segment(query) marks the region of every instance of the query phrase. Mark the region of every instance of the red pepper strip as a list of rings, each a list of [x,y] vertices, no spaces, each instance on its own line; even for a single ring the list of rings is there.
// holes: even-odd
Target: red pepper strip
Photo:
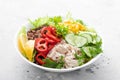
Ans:
[[[50,27],[51,32],[55,37],[56,35],[56,31],[55,27],[51,27],[50,25],[49,29]]]
[[[60,39],[49,33],[46,33],[46,36],[51,39],[57,42],[60,42]]]
[[[49,42],[48,47],[48,51],[50,51],[55,45],[54,44],[50,44]]]
[[[45,39],[49,42],[47,43],[50,43],[55,44],[56,42],[55,41],[50,39],[46,37]]]
[[[41,60],[43,59],[47,58],[46,57],[44,54],[40,53],[38,53],[35,58],[36,62],[41,65],[46,64]]]
[[[46,40],[42,38],[39,38],[35,39],[35,48],[36,48],[38,52],[46,53],[48,49],[47,46],[48,43],[47,40]]]
[[[60,42],[60,39],[53,35],[52,32],[55,34],[55,29],[51,27],[43,27],[41,31],[41,33],[43,37],[47,37],[57,42]]]
[[[47,34],[48,28],[47,27],[43,27],[41,30],[42,37],[46,37],[46,32]]]

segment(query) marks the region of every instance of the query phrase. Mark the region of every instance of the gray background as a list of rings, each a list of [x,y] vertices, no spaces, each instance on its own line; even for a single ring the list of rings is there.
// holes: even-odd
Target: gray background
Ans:
[[[0,0],[0,80],[120,80],[120,0]],[[32,66],[24,61],[21,57],[20,57],[15,49],[14,44],[15,35],[18,29],[23,25],[27,23],[28,18],[32,19],[36,18],[40,16],[48,15],[51,16],[56,15],[60,15],[64,16],[66,15],[69,10],[72,14],[74,18],[80,18],[88,24],[88,26],[94,27],[102,37],[103,39],[103,48],[104,52],[102,56],[94,63],[89,66],[86,67],[76,71],[67,73],[55,73],[47,72]]]

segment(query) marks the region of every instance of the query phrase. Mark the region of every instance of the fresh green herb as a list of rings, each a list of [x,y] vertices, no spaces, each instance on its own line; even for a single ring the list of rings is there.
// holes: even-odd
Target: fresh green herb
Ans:
[[[65,57],[61,56],[59,61],[58,62],[58,66],[57,64],[56,68],[60,68],[59,69],[63,67],[64,65],[64,58]]]
[[[56,68],[56,67],[58,64],[57,63],[53,61],[48,58],[42,60],[46,63],[43,65],[43,66],[51,68]]]
[[[60,59],[58,62],[56,62],[48,58],[42,60],[46,63],[43,65],[43,66],[51,68],[62,68],[64,64],[63,57],[62,55]]]
[[[76,52],[74,55],[75,57],[78,61],[79,66],[83,64],[84,64],[85,60],[85,58],[84,54],[80,55],[79,56]]]

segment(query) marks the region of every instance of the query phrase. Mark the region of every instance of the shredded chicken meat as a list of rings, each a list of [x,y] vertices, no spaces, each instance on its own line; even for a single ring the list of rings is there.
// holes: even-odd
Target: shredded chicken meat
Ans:
[[[57,62],[58,61],[59,61],[62,55],[64,58],[64,63],[65,61],[64,68],[72,68],[78,66],[78,61],[75,57],[74,55],[76,54],[74,53],[81,54],[79,48],[76,47],[66,43],[63,39],[59,44],[58,44],[51,50],[47,56],[48,58],[52,59],[52,60]]]

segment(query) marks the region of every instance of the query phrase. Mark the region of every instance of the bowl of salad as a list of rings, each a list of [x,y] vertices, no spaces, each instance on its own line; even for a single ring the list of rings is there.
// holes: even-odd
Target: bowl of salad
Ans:
[[[23,59],[32,65],[39,68],[47,71],[58,72],[67,72],[76,70],[86,66],[94,62],[99,57],[102,52],[102,47],[101,49],[102,44],[102,40],[101,38],[94,29],[92,29],[85,25],[82,20],[78,19],[68,18],[64,18],[60,16],[55,16],[51,17],[45,16],[47,17],[41,17],[37,19],[33,20],[28,19],[30,20],[29,21],[28,25],[21,27],[22,28],[18,31],[16,39],[17,40],[16,43],[17,49]]]

